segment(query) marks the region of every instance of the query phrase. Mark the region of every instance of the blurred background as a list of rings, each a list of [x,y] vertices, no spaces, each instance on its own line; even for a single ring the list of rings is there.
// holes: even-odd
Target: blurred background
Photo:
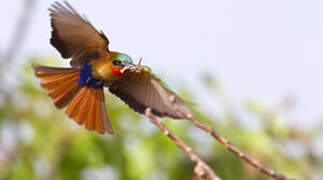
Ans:
[[[291,177],[318,180],[323,179],[323,95],[322,72],[323,62],[323,1],[313,0],[277,0],[267,1],[247,0],[243,1],[233,0],[227,1],[213,0],[191,1],[177,0],[151,1],[147,0],[91,1],[82,1],[70,0],[70,4],[81,14],[85,14],[96,28],[103,30],[110,40],[110,49],[128,53],[136,60],[143,56],[143,64],[149,65],[179,93],[181,97],[192,103],[191,108],[197,118],[203,122],[212,126],[234,144],[274,169]],[[147,119],[133,112],[120,100],[107,92],[108,113],[116,132],[116,136],[100,135],[86,130],[67,118],[62,110],[56,110],[44,90],[40,89],[39,80],[34,77],[30,67],[32,63],[55,66],[68,66],[68,60],[62,60],[59,54],[49,43],[51,29],[48,8],[54,1],[28,0],[12,0],[3,2],[0,11],[1,32],[0,41],[0,179],[45,179],[56,180],[65,179],[158,180],[197,179],[193,173],[194,163],[154,126]],[[196,151],[215,171],[223,179],[253,179],[260,180],[268,178],[238,158],[216,142],[207,134],[194,127],[189,122],[163,119],[164,123]]]

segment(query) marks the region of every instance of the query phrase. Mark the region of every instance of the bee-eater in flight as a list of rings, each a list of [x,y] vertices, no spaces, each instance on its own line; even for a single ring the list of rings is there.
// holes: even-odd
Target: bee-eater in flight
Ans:
[[[52,32],[50,42],[59,52],[64,59],[71,58],[71,68],[48,67],[37,65],[32,65],[35,71],[35,75],[41,79],[41,87],[46,90],[58,109],[67,107],[65,113],[79,124],[84,126],[87,130],[94,130],[101,134],[106,132],[110,134],[114,134],[113,130],[108,117],[104,97],[103,87],[107,87],[111,93],[117,96],[136,112],[143,114],[147,107],[151,109],[152,114],[161,117],[170,117],[176,119],[183,119],[187,116],[183,115],[190,112],[182,100],[147,66],[135,65],[130,57],[126,54],[109,50],[109,41],[102,31],[97,31],[86,18],[81,16],[66,2],[63,4],[56,2],[49,8],[51,20]]]

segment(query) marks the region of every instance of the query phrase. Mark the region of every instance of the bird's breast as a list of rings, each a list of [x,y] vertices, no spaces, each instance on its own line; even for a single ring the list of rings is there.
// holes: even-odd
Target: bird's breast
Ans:
[[[121,77],[117,75],[112,72],[112,65],[111,61],[110,61],[106,59],[99,59],[101,60],[97,60],[93,61],[92,66],[92,73],[95,78],[106,81],[112,81],[116,80],[120,78]]]

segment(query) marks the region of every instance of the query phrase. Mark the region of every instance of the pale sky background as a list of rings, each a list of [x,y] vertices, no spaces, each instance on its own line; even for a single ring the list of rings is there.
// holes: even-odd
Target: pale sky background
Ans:
[[[207,91],[203,90],[199,80],[202,72],[207,71],[213,74],[222,84],[237,111],[245,111],[245,102],[249,99],[255,99],[269,106],[275,106],[284,97],[290,95],[295,96],[299,106],[288,116],[291,120],[301,124],[308,125],[318,121],[323,114],[323,83],[323,0],[272,0],[268,1],[254,0],[195,0],[164,0],[160,1],[142,0],[103,0],[82,1],[78,0],[69,1],[80,14],[85,14],[95,27],[104,31],[110,41],[110,49],[128,53],[136,60],[142,56],[145,64],[149,65],[172,84],[183,80],[185,85],[195,92],[199,91],[204,106],[219,112],[216,108],[216,103],[208,101]],[[24,57],[34,55],[51,55],[60,58],[58,53],[49,43],[50,33],[49,14],[47,9],[53,1],[39,0],[34,12],[33,21],[28,33],[25,44],[18,57]],[[11,37],[22,7],[22,0],[3,1],[0,10],[1,33],[0,38],[0,54],[7,45]]]

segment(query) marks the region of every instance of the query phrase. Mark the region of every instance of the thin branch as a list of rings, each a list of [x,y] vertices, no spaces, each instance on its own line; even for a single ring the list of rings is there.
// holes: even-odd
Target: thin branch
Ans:
[[[252,157],[247,154],[230,143],[227,139],[223,137],[218,133],[210,126],[204,124],[194,118],[189,118],[190,121],[197,127],[209,133],[220,143],[225,146],[228,150],[232,152],[257,169],[261,172],[278,180],[293,180],[293,179],[288,177],[273,170],[269,168],[262,164],[261,163],[260,161]]]
[[[190,114],[187,113],[183,111],[178,107],[177,107],[175,101],[173,104],[175,109],[182,114],[197,127],[209,133],[213,137],[221,144],[226,147],[229,151],[233,152],[236,155],[241,158],[247,163],[259,170],[261,172],[275,179],[280,180],[295,180],[277,172],[270,168],[264,165],[258,160],[247,154],[238,148],[234,146],[231,142],[222,136],[214,129],[210,126],[206,125],[199,121]]]
[[[207,164],[196,155],[189,146],[185,144],[182,140],[168,129],[163,123],[159,122],[157,118],[153,115],[152,114],[150,108],[145,109],[145,115],[149,118],[151,122],[157,126],[161,131],[163,131],[166,136],[167,136],[177,144],[179,148],[183,150],[190,158],[190,159],[196,163],[196,165],[194,171],[197,176],[201,179],[208,180],[220,180],[220,179]]]

